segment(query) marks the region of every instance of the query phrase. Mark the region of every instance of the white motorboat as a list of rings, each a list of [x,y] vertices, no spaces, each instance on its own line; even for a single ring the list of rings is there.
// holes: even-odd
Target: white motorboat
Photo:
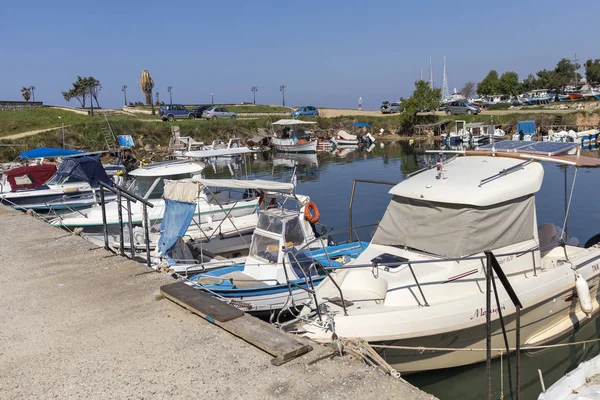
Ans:
[[[204,168],[204,164],[195,162],[184,161],[152,164],[135,170],[128,174],[134,179],[127,184],[127,190],[149,201],[154,206],[148,209],[149,226],[151,235],[160,232],[160,227],[165,209],[165,202],[162,197],[166,180],[177,180],[191,178],[201,173]],[[213,222],[222,220],[228,215],[235,217],[252,214],[258,202],[258,197],[240,199],[234,197],[231,191],[220,191],[213,194],[202,193],[197,200],[197,206],[193,221],[193,225],[205,226],[208,230]],[[104,232],[102,207],[98,205],[84,212],[61,215],[50,222],[54,225],[70,230],[81,228],[84,235],[87,239],[99,245],[104,245]],[[118,211],[119,205],[117,201],[107,202],[105,208],[109,240],[109,244],[114,247],[120,244],[120,235]],[[131,205],[132,223],[135,243],[136,247],[145,247],[145,240],[142,227],[143,215],[142,203],[138,202]],[[124,224],[128,223],[127,201],[123,198],[121,204]],[[124,234],[128,246],[129,231],[126,226]],[[156,243],[151,241],[151,248]]]
[[[375,138],[369,133],[358,135],[354,135],[347,132],[343,130],[339,130],[335,136],[330,139],[337,147],[356,147],[362,145],[366,147],[371,146],[375,142]]]
[[[256,180],[247,182],[249,187],[265,190],[265,196],[260,208],[256,229],[253,233],[248,256],[229,260],[216,260],[197,264],[168,262],[171,271],[187,277],[189,284],[248,312],[254,313],[277,312],[285,308],[301,306],[309,298],[306,289],[309,280],[315,284],[321,281],[324,277],[321,270],[322,266],[340,266],[342,260],[350,260],[360,254],[367,244],[359,242],[330,245],[325,237],[315,241],[316,231],[314,223],[318,222],[316,207],[308,197],[293,193],[294,184]],[[175,234],[161,236],[161,244],[165,241],[165,248],[175,242]],[[178,196],[186,192],[188,182],[179,182]],[[213,184],[202,179],[199,184]],[[318,260],[320,264],[312,263],[312,259]],[[187,253],[184,248],[179,254]],[[197,189],[192,185],[191,192]],[[295,202],[296,208],[289,204]],[[306,247],[310,241],[312,246]]]
[[[373,344],[390,346],[380,353],[392,367],[401,372],[414,372],[459,366],[485,361],[485,351],[463,351],[467,349],[486,349],[486,251],[493,252],[524,308],[521,312],[521,348],[547,343],[569,332],[598,312],[598,280],[600,276],[598,235],[581,247],[558,226],[551,224],[538,225],[534,195],[541,187],[544,171],[535,158],[571,165],[600,166],[599,160],[561,154],[578,145],[542,142],[531,143],[503,141],[468,154],[493,154],[497,155],[459,157],[413,176],[393,187],[389,192],[393,197],[370,244],[355,261],[332,273],[332,279],[325,279],[316,289],[316,301],[302,311],[307,315],[319,307],[323,318],[300,324],[305,336],[321,342],[331,342],[333,332],[341,339],[363,339]],[[491,348],[504,348],[504,343],[498,315],[501,310],[508,331],[515,330],[515,309],[505,289],[498,283],[499,305],[488,310],[492,320]],[[508,335],[509,347],[515,347],[515,335]],[[443,351],[425,351],[434,347]]]
[[[276,152],[293,153],[316,153],[318,144],[317,140],[313,140],[306,135],[305,131],[300,129],[301,126],[317,124],[316,122],[291,119],[283,119],[271,124],[275,126],[283,126],[283,134],[279,137],[275,136],[271,138],[271,143]]]
[[[66,158],[59,166],[54,175],[41,186],[34,185],[23,189],[17,189],[17,183],[14,190],[0,194],[0,202],[23,211],[30,209],[35,211],[70,210],[85,208],[97,204],[98,200],[96,194],[100,192],[98,181],[111,186],[112,184],[97,156],[82,155]],[[18,178],[21,184],[33,183],[32,177],[21,175],[13,178]],[[105,191],[107,198],[115,198],[111,193]]]

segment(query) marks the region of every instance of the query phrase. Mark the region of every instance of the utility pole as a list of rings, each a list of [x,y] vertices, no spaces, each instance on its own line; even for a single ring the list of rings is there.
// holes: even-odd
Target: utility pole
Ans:
[[[253,104],[256,104],[256,99],[255,99],[257,88],[256,86],[252,86],[251,90],[253,93]]]
[[[168,86],[168,89],[167,89],[169,93],[170,100],[170,104],[174,103],[172,101],[172,91],[173,87],[172,86]]]
[[[32,86],[29,88],[32,94],[32,101],[35,102],[35,95],[34,90],[35,92],[35,86]]]
[[[214,93],[211,93],[211,104],[214,105]]]
[[[127,99],[126,95],[127,85],[122,85],[122,90],[124,94],[124,105],[127,106]]]
[[[282,93],[282,104],[285,108],[285,93],[286,85],[282,85],[280,86],[280,90]]]

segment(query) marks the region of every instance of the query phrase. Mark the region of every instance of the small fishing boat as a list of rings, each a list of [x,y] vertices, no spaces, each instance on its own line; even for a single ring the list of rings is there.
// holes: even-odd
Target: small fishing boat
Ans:
[[[532,141],[537,132],[536,125],[534,120],[529,120],[527,121],[519,121],[516,128],[516,132],[512,135],[512,140],[517,141]]]
[[[600,309],[598,302],[600,235],[596,235],[582,246],[561,227],[551,223],[538,224],[535,194],[542,185],[544,170],[537,159],[566,166],[600,166],[600,161],[589,157],[564,155],[578,144],[564,143],[502,141],[475,151],[465,151],[466,156],[455,157],[410,177],[391,189],[392,199],[368,247],[353,261],[334,271],[316,287],[316,295],[302,311],[298,324],[290,327],[308,338],[327,343],[332,341],[332,335],[349,340],[365,340],[373,345],[385,347],[380,354],[397,371],[407,373],[460,366],[486,361],[486,352],[464,350],[486,348],[486,317],[491,317],[491,348],[505,348],[500,319],[501,314],[508,332],[516,330],[516,304],[502,284],[494,291],[499,298],[486,309],[486,276],[491,264],[485,262],[492,255],[509,282],[522,307],[520,314],[520,335],[522,348],[545,344],[570,332],[593,319]],[[509,334],[506,346],[515,347],[515,335]],[[568,210],[570,188],[565,192]],[[318,311],[321,315],[304,319]]]
[[[273,126],[284,126],[281,137],[274,136],[271,140],[271,144],[276,152],[291,153],[316,153],[318,142],[309,137],[301,127],[303,126],[316,124],[316,122],[291,119],[283,119],[272,123]]]
[[[264,204],[268,206],[259,211],[257,227],[253,234],[248,257],[231,260],[221,260],[195,265],[176,265],[171,267],[172,271],[188,276],[191,285],[250,313],[278,312],[288,308],[300,306],[306,302],[309,295],[306,289],[311,281],[314,286],[323,280],[326,274],[321,269],[325,266],[338,266],[357,257],[367,244],[360,242],[330,245],[326,237],[317,237],[315,225],[319,219],[318,210],[308,197],[292,193],[272,193],[290,188],[276,182],[280,189],[272,189],[266,194]],[[297,202],[298,209],[283,208],[279,205],[285,202],[288,207],[291,201]],[[273,199],[283,199],[282,202],[273,203]],[[264,184],[263,188],[274,185]],[[313,245],[306,247],[309,242]]]
[[[89,207],[98,204],[99,199],[96,195],[100,192],[98,181],[112,186],[112,182],[107,175],[100,161],[98,156],[83,155],[65,158],[59,166],[54,175],[43,185],[36,188],[17,190],[0,194],[0,202],[20,210],[48,211],[53,210],[72,210]],[[106,198],[115,199],[111,192],[105,191]]]
[[[186,161],[173,161],[151,164],[128,173],[133,179],[126,184],[126,190],[149,201],[154,206],[148,209],[149,228],[151,239],[159,233],[166,205],[163,196],[165,183],[170,180],[188,179],[200,174],[205,167],[202,163]],[[258,200],[258,196],[251,196],[244,198],[244,193],[236,193],[232,190],[222,190],[210,193],[204,192],[198,195],[197,204],[192,224],[208,231],[218,226],[218,221],[224,220],[228,216],[239,217],[254,213]],[[50,221],[51,224],[71,231],[77,228],[81,228],[83,235],[92,242],[98,245],[104,245],[104,228],[102,207],[98,205],[80,213],[72,213],[61,215]],[[120,205],[125,225],[124,231],[125,247],[129,249],[129,229],[133,230],[135,248],[145,248],[145,238],[142,226],[143,222],[143,208],[140,202],[131,204],[132,226],[128,227],[128,202],[123,198]],[[109,245],[116,248],[120,246],[119,205],[118,201],[108,201],[105,206],[106,220]],[[152,249],[156,242],[151,240],[149,244]]]

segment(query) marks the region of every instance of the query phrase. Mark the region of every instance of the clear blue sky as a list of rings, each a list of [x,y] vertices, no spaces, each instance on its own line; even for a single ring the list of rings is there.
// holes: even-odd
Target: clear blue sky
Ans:
[[[173,101],[177,103],[210,103],[210,92],[215,92],[215,102],[252,101],[251,86],[258,86],[257,103],[281,104],[280,84],[287,84],[286,101],[288,105],[312,104],[318,106],[355,107],[357,98],[362,95],[365,108],[376,109],[382,100],[394,100],[409,94],[422,66],[424,77],[428,79],[429,57],[433,56],[436,84],[441,87],[443,55],[447,56],[447,71],[450,89],[460,89],[467,80],[479,81],[492,69],[517,71],[521,79],[531,72],[553,67],[560,58],[577,54],[579,59],[600,58],[597,17],[600,13],[600,4],[597,0],[581,1],[548,0],[464,1],[270,1],[201,1],[180,2],[128,0],[80,1],[29,0],[18,2],[3,1],[0,9],[0,100],[20,99],[20,87],[36,85],[36,99],[49,104],[66,104],[61,95],[79,75],[96,77],[104,85],[99,100],[103,107],[117,107],[123,104],[122,84],[128,85],[128,102],[144,99],[139,84],[141,69],[149,69],[162,100],[168,99],[167,86],[173,86]]]

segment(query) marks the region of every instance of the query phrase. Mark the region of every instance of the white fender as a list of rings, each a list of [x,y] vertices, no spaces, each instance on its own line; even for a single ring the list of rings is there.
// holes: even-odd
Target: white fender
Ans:
[[[577,296],[578,296],[581,309],[587,314],[589,314],[593,311],[593,307],[590,293],[588,283],[581,275],[577,274],[576,282],[576,286]]]

